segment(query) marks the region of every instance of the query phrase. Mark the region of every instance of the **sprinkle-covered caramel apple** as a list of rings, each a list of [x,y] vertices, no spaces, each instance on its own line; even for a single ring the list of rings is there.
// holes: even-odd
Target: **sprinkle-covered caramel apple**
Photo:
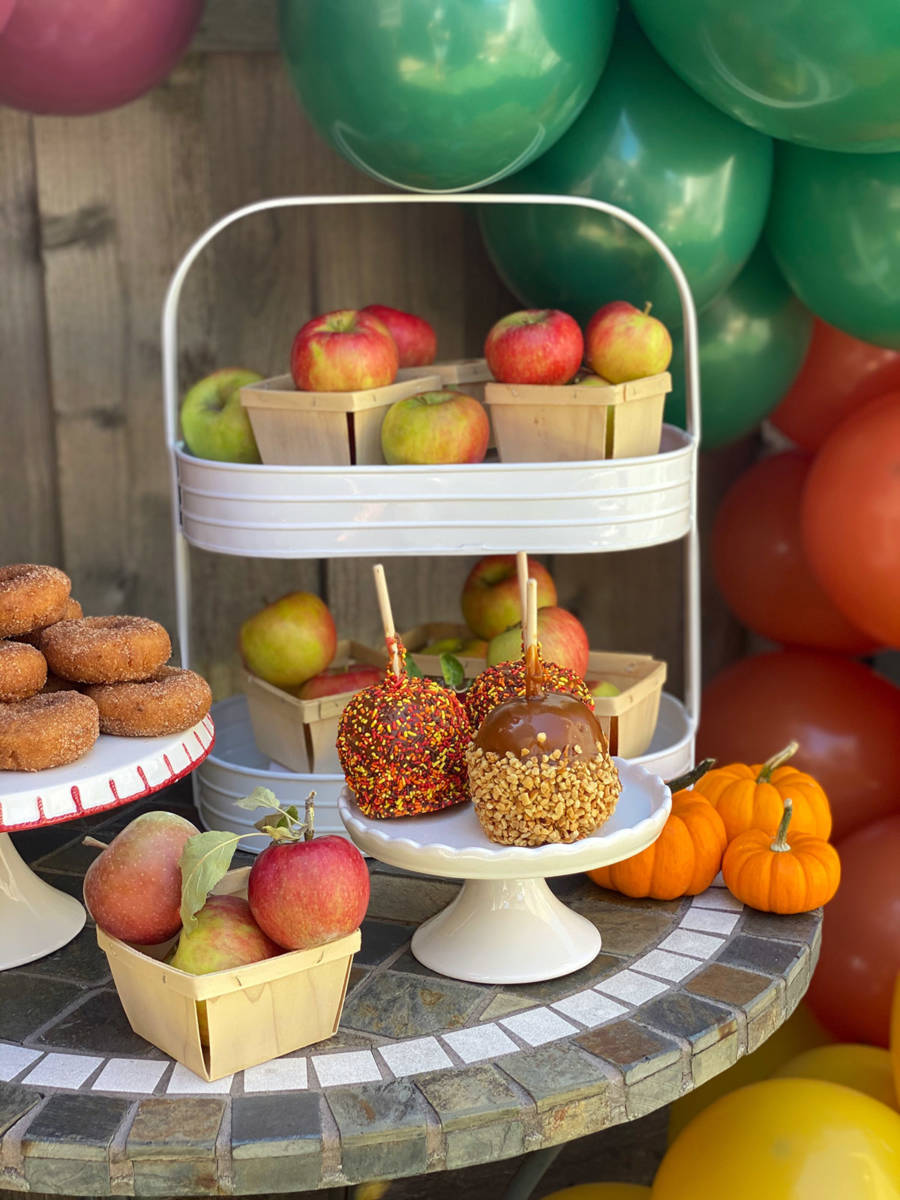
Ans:
[[[342,712],[336,747],[344,774],[362,812],[372,818],[397,818],[433,812],[468,800],[465,752],[471,733],[466,711],[453,692],[432,680],[408,676],[405,671],[406,651],[394,631],[386,590],[382,595],[383,573],[378,565],[375,577],[392,661],[382,681],[356,693]]]
[[[574,841],[589,835],[612,814],[622,788],[601,727],[588,706],[572,695],[546,691],[539,649],[531,633],[537,622],[531,625],[525,659],[525,694],[504,701],[485,716],[467,751],[469,791],[481,826],[489,839],[500,844],[527,846]]]
[[[518,659],[487,668],[476,676],[465,693],[464,702],[473,730],[477,730],[490,711],[503,702],[516,697],[524,697],[526,693],[526,672],[524,660]],[[593,698],[583,679],[568,668],[546,661],[543,666],[543,689],[550,693],[568,693],[593,710]]]

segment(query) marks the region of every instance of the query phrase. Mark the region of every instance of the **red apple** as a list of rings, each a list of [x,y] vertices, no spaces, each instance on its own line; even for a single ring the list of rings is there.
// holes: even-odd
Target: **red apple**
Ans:
[[[294,592],[280,598],[244,621],[239,630],[239,648],[244,665],[254,674],[277,687],[286,688],[297,687],[324,670],[334,657],[337,640],[336,628],[331,614],[322,600],[312,593]]]
[[[490,639],[514,625],[520,624],[522,616],[515,555],[492,555],[480,559],[472,568],[464,583],[461,596],[462,613],[469,628],[480,638]],[[546,568],[538,561],[528,558],[528,575],[537,581],[537,603],[539,609],[557,604],[557,592],[554,582]]]
[[[508,383],[555,385],[567,384],[573,377],[582,363],[584,340],[580,327],[570,315],[558,310],[523,310],[506,316],[494,324],[486,338],[484,351],[489,367],[497,380]]]
[[[293,690],[293,695],[302,700],[311,700],[328,696],[356,692],[381,681],[385,673],[382,668],[366,665],[357,665],[346,668],[334,668],[321,673],[308,680],[299,687]]]
[[[185,843],[200,832],[192,823],[176,814],[155,810],[138,816],[124,828],[89,866],[84,879],[84,896],[87,907],[98,926],[110,935],[138,945],[154,945],[165,941],[181,929],[180,909],[182,881],[179,862]]]
[[[475,463],[484,461],[489,437],[489,420],[484,406],[473,397],[451,390],[419,393],[396,402],[386,412],[381,432],[382,450],[387,464],[430,464]]]
[[[264,933],[279,945],[289,949],[303,949],[321,945],[345,936],[359,927],[367,909],[370,889],[368,870],[363,855],[349,842],[338,836],[324,836],[301,841],[273,843],[259,854],[251,869],[248,882],[248,899],[253,916]]]
[[[191,974],[205,974],[253,963],[284,952],[282,948],[265,935],[253,917],[248,903],[243,897],[211,895],[196,915],[196,923],[190,933],[183,929],[175,952],[169,960],[170,965]]]
[[[347,309],[334,311],[311,319],[296,333],[291,350],[291,372],[296,387],[301,390],[328,392],[339,392],[370,389],[388,385],[395,381],[399,363],[397,346],[387,327],[372,313]]]
[[[543,659],[574,671],[583,678],[588,670],[589,643],[585,629],[574,615],[559,607],[551,606],[538,610],[538,638]],[[521,656],[521,630],[518,625],[496,636],[488,643],[487,666],[493,666],[505,661],[511,661]]]
[[[650,315],[650,303],[642,311],[624,301],[614,301],[597,310],[588,323],[585,338],[585,355],[587,363],[596,374],[615,384],[660,373],[666,370],[672,358],[672,341],[668,330],[662,322]]]
[[[417,315],[383,305],[375,304],[365,306],[360,312],[372,314],[386,326],[397,346],[400,368],[428,365],[434,362],[437,349],[437,339],[435,331],[430,323]]]

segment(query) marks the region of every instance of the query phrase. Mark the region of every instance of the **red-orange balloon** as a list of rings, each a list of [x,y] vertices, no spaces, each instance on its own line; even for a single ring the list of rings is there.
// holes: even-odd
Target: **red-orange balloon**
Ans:
[[[900,352],[861,341],[817,319],[808,351],[800,372],[770,418],[771,422],[800,447],[809,451],[816,451],[837,424],[853,410],[870,400],[900,386]]]
[[[820,958],[806,999],[816,1016],[838,1040],[888,1046],[892,994],[900,966],[900,816],[893,816],[866,826],[837,844],[843,872],[837,896],[826,906]]]
[[[794,738],[801,747],[791,763],[814,776],[823,785],[832,806],[835,840],[885,815],[900,812],[900,689],[865,666],[841,655],[793,648],[739,660],[717,675],[704,690],[698,740],[698,757],[715,756],[721,764],[733,762],[761,763]]]
[[[762,636],[779,643],[859,654],[875,648],[872,639],[849,623],[824,592],[806,561],[801,539],[800,508],[803,489],[812,457],[800,451],[772,455],[752,465],[728,491],[717,512],[712,539],[712,561],[717,583],[729,607],[743,624]]]
[[[810,470],[804,490],[801,514],[803,541],[809,563],[825,590],[847,619],[885,646],[900,647],[900,390],[871,401],[840,424],[819,451]]]

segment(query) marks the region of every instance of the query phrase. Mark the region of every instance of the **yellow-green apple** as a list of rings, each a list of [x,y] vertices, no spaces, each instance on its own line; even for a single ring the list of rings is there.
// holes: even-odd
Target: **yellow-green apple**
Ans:
[[[248,416],[240,401],[240,388],[261,380],[262,376],[255,372],[241,368],[222,368],[205,377],[193,385],[183,398],[180,413],[181,423],[185,444],[190,452],[199,458],[238,463],[261,463],[260,456]]]
[[[616,685],[610,681],[600,681],[589,685],[589,689],[592,696],[597,697],[614,697],[620,694],[621,689]]]
[[[326,605],[317,595],[305,592],[292,592],[271,603],[244,621],[239,630],[239,648],[244,665],[254,674],[275,686],[287,689],[297,687],[325,670],[333,658],[336,650],[337,635],[334,621]]]
[[[458,654],[462,649],[464,642],[463,638],[459,637],[446,637],[437,639],[416,650],[415,653],[425,655]]]
[[[489,423],[485,407],[475,398],[452,390],[422,392],[398,401],[387,410],[381,429],[382,451],[387,464],[433,464],[476,463],[484,460],[489,437]]]
[[[574,615],[556,605],[538,610],[538,636],[544,661],[567,667],[583,678],[588,668],[589,644],[585,629]],[[521,627],[517,625],[491,639],[488,647],[487,666],[495,666],[502,662],[515,660],[521,656]]]
[[[464,583],[461,596],[461,609],[467,625],[481,639],[490,639],[515,625],[520,624],[522,617],[515,555],[492,555],[480,559],[471,569]],[[528,575],[537,581],[537,604],[539,609],[557,604],[557,593],[554,581],[545,567],[537,560],[528,558]]]
[[[672,358],[672,341],[668,329],[661,321],[650,315],[650,303],[642,311],[625,301],[614,301],[597,310],[588,323],[585,336],[585,357],[588,364],[596,374],[615,384],[660,373],[666,370]]]
[[[98,926],[110,935],[138,945],[153,945],[166,941],[181,928],[180,910],[182,882],[179,860],[186,841],[200,832],[192,823],[179,815],[163,811],[153,811],[138,816],[121,831],[89,866],[84,879],[84,896],[87,907]]]
[[[291,692],[298,698],[304,700],[311,700],[328,696],[356,692],[382,681],[385,673],[383,669],[369,665],[357,665],[346,668],[333,668],[316,675]]]
[[[311,319],[295,335],[291,351],[291,373],[296,387],[301,390],[325,392],[338,392],[373,389],[394,383],[399,364],[397,346],[387,327],[370,312],[346,309],[333,311]]]
[[[509,314],[495,323],[487,335],[484,351],[490,370],[498,381],[509,383],[555,385],[567,384],[581,366],[584,349],[584,341],[581,329],[573,317],[559,310],[524,310]]]
[[[368,870],[363,856],[349,841],[337,836],[313,837],[308,826],[303,840],[274,841],[257,856],[248,879],[248,899],[254,918],[267,936],[286,949],[303,949],[321,945],[347,935],[359,927],[367,909],[370,890]]]
[[[464,642],[458,653],[463,656],[485,658],[487,653],[488,640],[483,638],[470,638]]]
[[[434,362],[437,349],[437,340],[435,330],[429,322],[417,315],[383,305],[375,304],[366,306],[360,311],[374,315],[387,327],[397,346],[400,368],[428,365]]]

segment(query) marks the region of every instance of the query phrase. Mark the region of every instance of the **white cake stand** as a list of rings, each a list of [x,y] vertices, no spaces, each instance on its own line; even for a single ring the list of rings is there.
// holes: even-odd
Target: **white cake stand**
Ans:
[[[209,716],[187,731],[159,738],[121,738],[102,735],[89,753],[69,765],[40,772],[0,772],[0,970],[23,965],[59,949],[79,933],[87,919],[83,906],[74,898],[48,885],[22,860],[8,834],[50,825],[108,810],[145,797],[173,783],[194,769],[207,755],[214,742],[214,726]]]
[[[500,846],[486,839],[471,804],[457,806],[435,814],[411,818],[380,820],[364,817],[346,787],[339,801],[339,812],[352,839],[361,850],[385,863],[423,874],[463,879],[463,886],[451,905],[416,929],[411,945],[412,953],[424,965],[441,974],[466,981],[496,984],[518,984],[555,978],[577,970],[591,962],[601,948],[601,936],[595,926],[560,902],[544,881],[549,877],[573,874],[618,862],[643,850],[656,840],[671,810],[671,792],[662,780],[634,763],[615,758],[623,789],[614,814],[591,836],[569,844],[529,848]]]

